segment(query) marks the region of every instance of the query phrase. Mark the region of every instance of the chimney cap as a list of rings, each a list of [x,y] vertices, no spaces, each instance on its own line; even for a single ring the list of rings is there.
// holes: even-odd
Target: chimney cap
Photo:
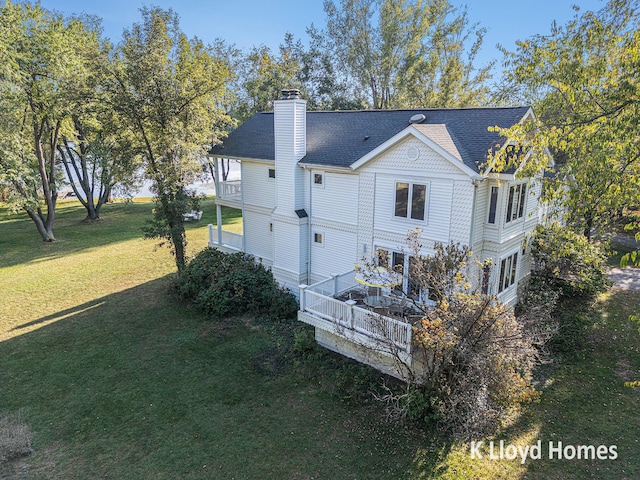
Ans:
[[[282,96],[281,99],[284,100],[296,99],[300,99],[300,90],[298,89],[283,89],[281,92]]]

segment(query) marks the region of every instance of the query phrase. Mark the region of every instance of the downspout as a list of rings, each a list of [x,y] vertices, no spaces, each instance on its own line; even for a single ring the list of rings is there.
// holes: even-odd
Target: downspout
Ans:
[[[246,253],[247,249],[246,248],[246,227],[245,223],[244,204],[245,206],[244,195],[245,195],[243,181],[243,162],[241,162],[241,201],[242,223],[243,230],[242,239],[242,253]]]
[[[312,256],[312,194],[312,189],[313,183],[312,172],[309,168],[309,201],[308,224],[308,244],[307,267],[307,285],[311,285],[311,268],[312,264],[311,260]]]

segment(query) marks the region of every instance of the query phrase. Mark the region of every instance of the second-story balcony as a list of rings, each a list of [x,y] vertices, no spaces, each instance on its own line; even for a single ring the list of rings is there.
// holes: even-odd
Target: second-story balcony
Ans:
[[[242,202],[242,180],[233,180],[231,181],[222,181],[218,183],[217,199],[229,204],[236,204],[239,206]]]

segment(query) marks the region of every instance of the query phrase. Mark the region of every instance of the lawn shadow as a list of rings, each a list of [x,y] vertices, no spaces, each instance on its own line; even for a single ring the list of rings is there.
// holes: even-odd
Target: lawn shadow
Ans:
[[[12,266],[28,262],[36,262],[80,252],[84,250],[143,237],[142,225],[152,218],[153,202],[149,200],[144,202],[117,202],[104,205],[101,219],[97,221],[84,221],[86,210],[76,201],[60,202],[57,210],[54,233],[58,241],[48,243],[42,241],[32,220],[23,212],[9,214],[6,208],[0,208],[0,268]],[[198,221],[185,223],[185,231],[206,227],[208,223],[216,224],[216,211],[213,198],[208,198],[202,202],[203,217]],[[228,221],[232,221],[241,215],[237,212],[225,212]],[[205,233],[201,242],[206,245],[207,237]],[[151,246],[154,240],[149,240]]]
[[[276,330],[257,323],[247,324],[247,319],[213,322],[168,294],[172,275],[168,276],[15,326],[11,338],[0,342],[0,414],[22,411],[24,420],[34,432],[34,453],[20,464],[37,478],[96,478],[108,475],[117,478],[214,478],[222,471],[225,478],[415,478],[429,478],[449,446],[431,440],[433,451],[423,448],[428,437],[372,417],[371,409],[343,403],[326,394],[313,377],[304,375],[294,366],[281,375],[268,375],[255,368],[256,357],[280,342],[293,342],[293,338],[273,337]]]

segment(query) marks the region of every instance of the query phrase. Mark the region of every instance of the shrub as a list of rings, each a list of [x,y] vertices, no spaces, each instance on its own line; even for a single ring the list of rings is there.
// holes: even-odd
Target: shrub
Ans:
[[[413,369],[406,364],[411,382],[406,386],[389,389],[380,399],[385,401],[391,416],[438,424],[441,429],[464,441],[493,434],[507,422],[516,418],[522,404],[537,398],[532,382],[534,369],[541,359],[541,348],[555,331],[549,312],[554,300],[552,296],[531,298],[531,305],[516,316],[513,310],[492,296],[481,293],[473,287],[466,277],[471,253],[467,248],[452,244],[446,245],[436,244],[433,257],[415,261],[413,273],[418,273],[413,278],[437,291],[436,305],[423,313],[421,321],[413,327],[414,356],[422,353],[424,360],[420,369]]]
[[[540,277],[561,289],[564,296],[591,296],[599,292],[604,291],[611,285],[605,274],[607,254],[602,245],[598,243],[590,243],[587,238],[561,226],[557,222],[545,227],[538,226],[537,230],[532,243],[532,253],[534,260],[534,274]]]
[[[270,271],[261,264],[256,263],[253,257],[242,253],[226,254],[212,248],[206,248],[190,261],[176,282],[176,289],[181,298],[188,300],[205,313],[217,318],[232,315],[247,313],[265,315],[274,319],[292,318],[296,313],[298,308],[295,297],[277,284]]]

